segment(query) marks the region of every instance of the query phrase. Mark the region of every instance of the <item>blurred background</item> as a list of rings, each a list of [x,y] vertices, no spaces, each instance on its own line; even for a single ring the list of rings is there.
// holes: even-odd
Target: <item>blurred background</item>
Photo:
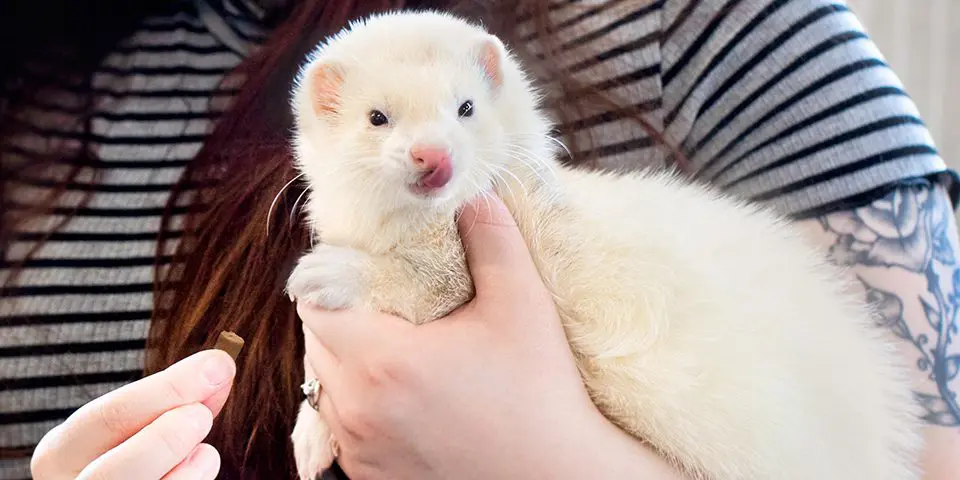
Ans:
[[[903,82],[908,92],[917,104],[921,114],[929,128],[945,161],[953,168],[960,170],[960,0],[847,0],[847,4],[857,15],[876,44]]]

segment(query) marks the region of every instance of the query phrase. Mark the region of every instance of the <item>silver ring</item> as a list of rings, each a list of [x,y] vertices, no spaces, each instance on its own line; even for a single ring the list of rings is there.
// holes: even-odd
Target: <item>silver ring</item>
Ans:
[[[322,389],[321,385],[318,379],[314,378],[301,385],[301,388],[306,398],[307,402],[314,410],[319,411],[319,396]]]

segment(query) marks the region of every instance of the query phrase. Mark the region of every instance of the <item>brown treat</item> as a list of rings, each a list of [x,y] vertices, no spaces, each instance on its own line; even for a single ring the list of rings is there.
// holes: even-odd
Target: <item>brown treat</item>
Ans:
[[[234,333],[229,331],[222,331],[219,336],[214,348],[227,352],[235,361],[244,344],[244,341],[241,337]]]

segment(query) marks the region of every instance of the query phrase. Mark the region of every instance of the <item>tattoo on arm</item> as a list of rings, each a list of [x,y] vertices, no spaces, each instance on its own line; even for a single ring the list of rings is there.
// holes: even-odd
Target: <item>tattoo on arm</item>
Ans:
[[[928,381],[918,385],[915,395],[924,412],[924,420],[931,424],[947,427],[960,427],[960,410],[956,393],[960,385],[957,378],[960,367],[960,351],[955,343],[960,311],[960,270],[957,257],[958,243],[954,212],[942,187],[922,186],[903,186],[869,205],[860,208],[828,214],[819,219],[820,226],[831,236],[830,256],[833,261],[852,270],[865,289],[867,300],[875,306],[879,313],[878,321],[889,327],[894,335],[906,342],[916,367]]]

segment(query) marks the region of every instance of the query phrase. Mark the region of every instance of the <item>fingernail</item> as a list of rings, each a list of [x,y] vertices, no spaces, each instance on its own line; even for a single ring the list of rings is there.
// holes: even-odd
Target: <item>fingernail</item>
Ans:
[[[186,462],[190,467],[192,473],[195,473],[194,478],[201,479],[211,479],[215,477],[219,470],[219,457],[215,455],[204,454],[204,450],[209,450],[209,448],[202,445],[196,447]]]
[[[215,479],[219,473],[220,463],[219,457],[211,458],[203,462],[203,479]]]
[[[217,355],[212,358],[207,360],[204,364],[202,368],[204,376],[211,386],[218,386],[222,385],[229,380],[233,372],[233,366],[229,360],[223,355]]]

